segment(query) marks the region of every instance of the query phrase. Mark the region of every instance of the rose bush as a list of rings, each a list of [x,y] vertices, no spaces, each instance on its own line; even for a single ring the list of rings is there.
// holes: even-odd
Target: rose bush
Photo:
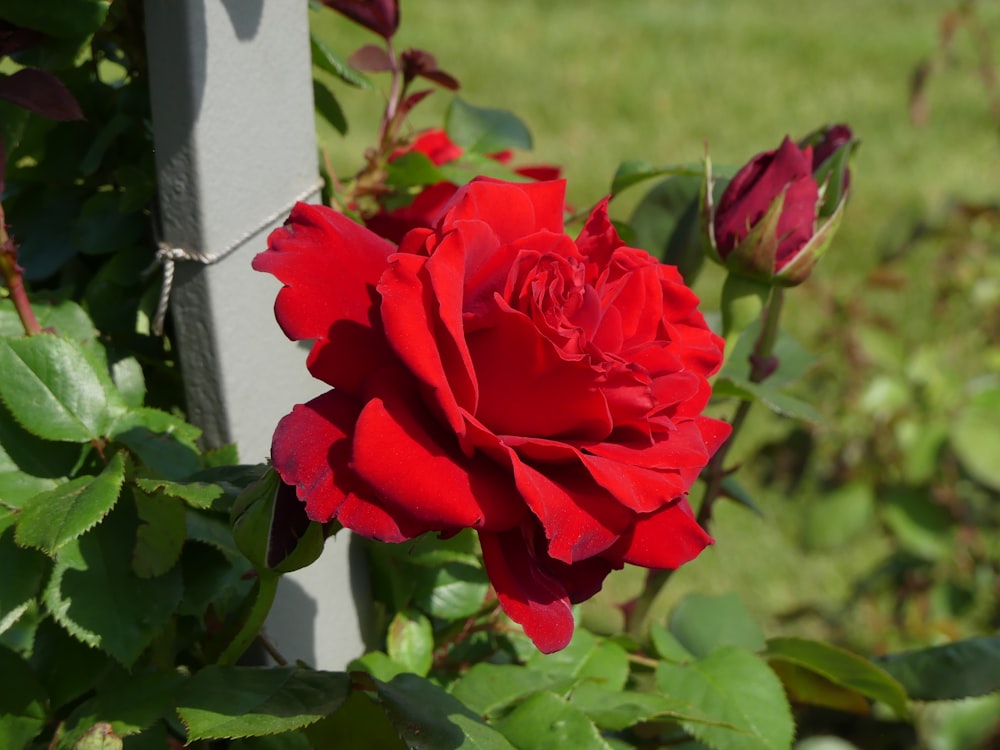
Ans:
[[[423,188],[409,205],[390,210],[383,209],[365,219],[365,225],[377,234],[397,244],[409,230],[420,227],[425,228],[432,226],[446,205],[458,190],[459,186],[453,182],[443,181]],[[439,167],[459,159],[464,154],[463,149],[452,141],[442,128],[432,128],[422,132],[406,147],[396,149],[390,157],[390,162],[408,153],[419,153],[427,156],[434,165]],[[561,171],[558,167],[546,165],[531,165],[513,169],[515,173],[534,180],[552,180],[561,177]],[[512,151],[507,150],[490,155],[494,160],[507,165],[513,158]]]
[[[818,131],[797,144],[787,137],[778,149],[758,154],[736,173],[711,212],[711,249],[721,262],[738,273],[767,281],[774,280],[785,285],[794,285],[805,279],[831,240],[839,221],[849,182],[845,161],[841,171],[830,170],[830,164],[836,152],[853,148],[853,137],[848,126],[838,125]],[[834,199],[828,203],[824,198],[829,189]]]
[[[364,536],[397,543],[431,531],[449,534],[470,526],[478,531],[487,572],[504,610],[545,653],[565,647],[574,631],[570,605],[596,594],[609,572],[628,563],[654,568],[675,568],[696,556],[712,540],[694,520],[685,494],[731,428],[701,414],[712,392],[706,378],[721,365],[721,340],[705,325],[696,297],[674,269],[621,242],[608,217],[606,200],[596,207],[575,242],[563,231],[564,182],[511,183],[481,178],[459,189],[434,228],[411,230],[398,248],[329,208],[299,204],[253,264],[285,284],[276,300],[276,317],[290,339],[315,339],[308,361],[309,371],[334,389],[287,414],[274,433],[271,459],[285,482],[294,485],[312,520],[335,520]]]

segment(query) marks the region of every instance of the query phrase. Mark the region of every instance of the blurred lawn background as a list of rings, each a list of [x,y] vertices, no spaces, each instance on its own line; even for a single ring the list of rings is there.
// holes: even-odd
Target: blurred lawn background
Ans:
[[[867,274],[908,236],[916,224],[942,214],[952,200],[994,204],[1000,197],[1000,131],[977,68],[979,60],[971,36],[959,30],[947,65],[939,65],[925,87],[928,118],[920,128],[911,122],[908,102],[912,76],[920,62],[939,55],[941,17],[958,3],[947,0],[806,0],[603,0],[403,0],[397,48],[425,48],[463,85],[459,94],[472,104],[512,110],[528,124],[535,138],[535,152],[518,156],[518,163],[555,163],[564,167],[570,204],[583,208],[607,193],[617,164],[631,158],[662,164],[699,161],[708,141],[714,163],[740,165],[760,151],[777,147],[785,133],[797,138],[825,123],[847,122],[863,142],[854,162],[851,199],[841,231],[813,279],[789,296],[788,318],[807,348],[826,358],[840,355],[826,348],[812,293],[816,283],[845,303],[860,293]],[[658,605],[664,611],[686,591],[736,592],[774,635],[789,613],[834,608],[889,554],[889,542],[873,518],[846,544],[802,556],[802,510],[818,499],[820,480],[802,482],[793,494],[773,486],[755,489],[763,519],[731,504],[720,504],[712,530],[719,544],[676,574]],[[378,95],[332,84],[351,126],[346,139],[319,121],[320,139],[339,175],[350,175],[361,166],[361,153],[374,139],[383,100]],[[343,55],[377,39],[335,14],[312,14],[324,37]],[[618,613],[606,605],[636,592],[640,572],[626,571],[611,582],[585,616],[611,626]],[[734,457],[748,457],[769,439],[787,436],[793,425],[758,411]],[[910,284],[889,294],[887,305],[900,315],[933,316],[933,311]],[[450,94],[441,90],[419,106],[413,119],[417,127],[441,125]],[[830,400],[818,405],[824,414],[837,413],[842,390],[834,367],[831,382],[810,397]],[[982,26],[1000,38],[1000,2],[983,2],[977,5]],[[801,635],[823,635],[826,625],[807,616],[796,618],[792,630]],[[615,215],[625,219],[644,189],[634,188],[612,207]],[[709,310],[717,306],[711,273],[697,285]],[[939,273],[923,257],[907,273]],[[925,316],[913,325],[934,333],[936,322]],[[877,650],[901,644],[876,641],[856,644]],[[878,376],[878,364],[857,375],[862,381]],[[829,467],[813,465],[808,470],[820,478]],[[871,624],[855,621],[852,630],[863,633]],[[828,427],[812,431],[821,445]]]

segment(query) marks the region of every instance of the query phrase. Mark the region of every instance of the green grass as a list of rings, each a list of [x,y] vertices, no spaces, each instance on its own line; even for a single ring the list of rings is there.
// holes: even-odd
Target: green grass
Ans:
[[[855,163],[855,189],[849,214],[837,248],[835,266],[866,264],[893,218],[941,206],[948,198],[995,199],[1000,192],[998,131],[975,73],[971,43],[964,32],[956,38],[956,66],[933,77],[929,86],[930,120],[922,129],[909,123],[907,104],[910,77],[917,63],[935,52],[940,14],[955,4],[949,0],[844,0],[834,3],[764,0],[663,1],[475,0],[459,3],[442,0],[403,1],[398,46],[428,49],[463,85],[461,95],[473,103],[510,109],[525,119],[535,135],[535,151],[524,159],[562,164],[569,181],[569,199],[576,205],[586,205],[607,192],[614,169],[622,159],[641,158],[658,164],[699,160],[707,140],[716,163],[741,164],[758,151],[776,147],[786,132],[796,137],[826,122],[847,121],[864,141]],[[326,139],[337,167],[347,173],[356,168],[361,150],[371,141],[379,106],[375,96],[338,88],[353,129],[348,140]],[[327,34],[346,53],[375,37],[328,13]],[[449,93],[440,91],[419,107],[415,121],[420,126],[439,124]],[[1000,29],[1000,4],[981,3],[981,14],[992,30]]]
[[[840,0],[826,3],[797,0],[573,0],[466,0],[404,0],[398,46],[428,49],[463,84],[461,95],[474,104],[509,109],[523,118],[535,134],[535,150],[521,161],[562,164],[571,204],[585,207],[606,193],[618,163],[637,158],[663,164],[698,160],[709,142],[714,163],[740,165],[759,151],[776,147],[786,133],[796,138],[824,123],[848,122],[864,142],[854,162],[851,203],[839,236],[818,271],[842,299],[856,295],[867,272],[922,217],[937,215],[953,200],[996,202],[1000,197],[1000,126],[991,116],[968,33],[956,36],[952,64],[933,75],[926,91],[930,117],[922,128],[911,123],[908,110],[909,83],[916,65],[937,52],[940,16],[956,4],[948,0]],[[788,497],[773,488],[757,497],[766,514],[762,520],[735,506],[722,508],[712,529],[720,544],[674,576],[661,605],[662,610],[686,591],[738,591],[774,633],[781,629],[773,615],[799,606],[844,601],[853,583],[886,554],[885,540],[874,532],[835,553],[803,555],[796,541],[801,510],[818,484],[806,484],[806,496]],[[360,152],[372,141],[381,104],[377,95],[336,87],[352,128],[347,138],[320,131],[337,171],[348,175],[360,165]],[[319,17],[326,37],[345,54],[375,37],[330,13]],[[807,337],[821,326],[807,286],[790,296],[789,317]],[[761,415],[753,421],[743,456],[771,436],[785,435],[788,426]],[[439,125],[450,94],[440,91],[418,108],[416,126]],[[636,591],[638,571],[627,571],[615,579],[598,601],[619,600]],[[981,17],[994,35],[1000,31],[1000,3],[980,3]],[[625,218],[642,191],[636,187],[612,209]],[[706,282],[699,284],[709,308],[715,304]],[[891,303],[897,311],[906,307],[905,297]]]

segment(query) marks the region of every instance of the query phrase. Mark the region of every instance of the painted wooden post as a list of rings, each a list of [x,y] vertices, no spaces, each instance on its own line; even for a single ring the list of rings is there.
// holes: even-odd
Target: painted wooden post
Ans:
[[[145,0],[145,11],[163,242],[215,260],[212,264],[178,260],[171,302],[190,418],[203,429],[206,444],[216,446],[235,441],[244,463],[264,460],[276,422],[296,404],[317,395],[323,387],[309,376],[304,365],[306,349],[286,340],[273,319],[273,301],[278,288],[273,278],[250,270],[251,258],[265,248],[267,233],[282,223],[295,200],[317,200],[318,190],[307,10],[306,0]],[[328,546],[318,564],[284,579],[266,632],[285,657],[303,660],[317,667],[339,669],[364,650],[358,612],[367,610],[365,577],[348,535],[342,532]]]

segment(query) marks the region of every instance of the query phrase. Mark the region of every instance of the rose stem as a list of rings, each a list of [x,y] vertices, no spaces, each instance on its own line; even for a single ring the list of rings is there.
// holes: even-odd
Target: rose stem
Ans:
[[[17,246],[8,236],[2,204],[0,207],[0,273],[3,277],[3,281],[9,290],[10,296],[27,335],[33,335],[38,333],[42,330],[32,310],[23,282],[23,270],[17,263]]]
[[[722,483],[728,473],[724,468],[726,458],[752,407],[752,401],[741,401],[733,417],[731,434],[714,455],[702,473],[706,483],[703,499],[696,521],[705,527],[710,520],[714,503],[723,494]],[[763,329],[755,344],[751,364],[750,381],[757,383],[761,382],[774,372],[774,364],[771,359],[784,299],[784,288],[775,287],[769,305],[764,311]],[[673,570],[650,569],[647,573],[643,589],[635,601],[632,609],[627,618],[627,632],[638,640],[645,635],[648,617],[655,599],[666,584]]]
[[[386,51],[391,63],[391,82],[390,91],[383,116],[378,135],[379,147],[379,156],[386,155],[390,150],[391,142],[395,136],[392,126],[402,97],[401,82],[401,69],[390,39],[386,39]]]

